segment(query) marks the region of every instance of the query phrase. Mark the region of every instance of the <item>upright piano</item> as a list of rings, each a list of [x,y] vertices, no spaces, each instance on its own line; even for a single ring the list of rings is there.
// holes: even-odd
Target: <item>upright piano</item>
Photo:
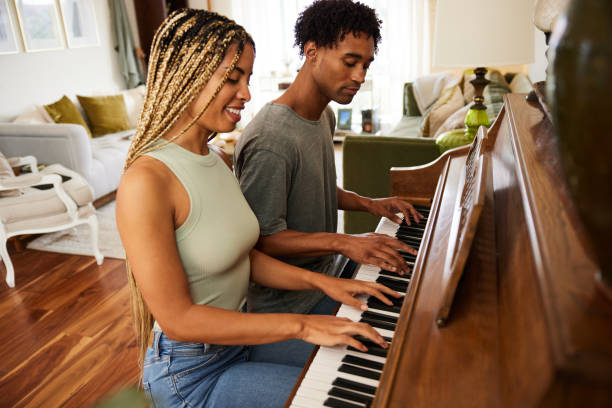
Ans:
[[[285,405],[299,407],[513,407],[612,406],[612,301],[596,281],[597,267],[566,186],[553,139],[551,122],[540,104],[526,101],[525,95],[509,94],[496,121],[488,130],[480,128],[484,139],[481,153],[489,162],[484,168],[480,211],[459,276],[449,276],[449,249],[466,245],[455,231],[469,151],[468,146],[448,151],[437,160],[425,166],[391,169],[391,193],[411,200],[428,218],[420,225],[398,226],[383,218],[377,232],[408,237],[408,242],[419,248],[417,257],[405,257],[412,267],[412,276],[400,277],[367,265],[358,266],[355,278],[388,282],[405,293],[404,299],[390,307],[370,299],[368,314],[343,305],[337,314],[370,323],[392,342],[388,351],[370,344],[370,354],[344,347],[318,347]],[[441,305],[448,300],[449,289],[453,295],[444,319],[440,319]]]

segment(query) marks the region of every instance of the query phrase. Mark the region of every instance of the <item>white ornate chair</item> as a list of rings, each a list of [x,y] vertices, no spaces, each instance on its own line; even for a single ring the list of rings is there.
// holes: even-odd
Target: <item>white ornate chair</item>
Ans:
[[[98,222],[95,210],[92,204],[93,198],[92,189],[82,176],[58,164],[48,166],[39,172],[37,168],[36,158],[32,156],[6,159],[0,151],[0,257],[4,262],[6,269],[6,281],[9,287],[15,287],[14,269],[7,250],[7,240],[15,235],[46,233],[74,227],[80,224],[89,224],[91,231],[91,240],[97,264],[102,264],[103,257],[98,247]],[[29,164],[33,172],[16,176],[11,168]]]

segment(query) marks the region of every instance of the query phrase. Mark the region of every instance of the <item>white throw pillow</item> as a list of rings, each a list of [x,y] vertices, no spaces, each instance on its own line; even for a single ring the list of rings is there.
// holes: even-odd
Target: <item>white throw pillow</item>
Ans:
[[[512,93],[529,93],[533,89],[533,85],[527,76],[521,73],[517,73],[514,77],[509,85]]]
[[[38,105],[33,105],[28,108],[16,118],[15,117],[14,123],[29,123],[33,124],[46,123],[54,123],[52,119],[43,107]]]
[[[135,88],[122,91],[120,92],[124,97],[128,118],[129,123],[131,128],[136,128],[143,107],[145,92],[145,87],[146,86],[142,85]]]

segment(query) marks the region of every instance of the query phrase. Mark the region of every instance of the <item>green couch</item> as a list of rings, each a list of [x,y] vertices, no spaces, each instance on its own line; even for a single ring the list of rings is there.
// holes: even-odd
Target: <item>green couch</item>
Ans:
[[[420,113],[412,95],[412,84],[407,82],[404,86],[403,116],[401,121],[391,133],[395,135],[399,133],[403,136],[360,135],[346,136],[343,143],[343,188],[368,197],[388,197],[390,193],[390,183],[389,172],[391,167],[400,167],[422,165],[435,160],[440,154],[439,149],[433,138],[423,138],[417,136],[421,120]],[[344,232],[352,234],[374,231],[380,218],[364,212],[346,211],[344,215]]]
[[[390,193],[390,183],[389,172],[391,167],[398,166],[414,166],[428,163],[436,159],[440,154],[434,139],[429,139],[418,137],[362,136],[347,136],[344,141],[343,152],[343,188],[367,197],[388,197]],[[375,231],[379,218],[364,212],[344,211],[344,231],[351,234]]]

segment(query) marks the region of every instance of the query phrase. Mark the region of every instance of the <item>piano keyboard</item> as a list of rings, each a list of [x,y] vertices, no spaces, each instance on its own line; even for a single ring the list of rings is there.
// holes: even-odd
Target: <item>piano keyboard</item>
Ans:
[[[369,407],[373,400],[386,359],[388,349],[384,349],[364,338],[357,337],[368,347],[368,352],[362,352],[349,346],[323,347],[319,348],[293,398],[290,407],[312,408],[317,407],[352,408]],[[403,299],[388,298],[393,301],[393,306],[388,306],[373,297],[360,298],[368,303],[368,310],[364,312],[345,305],[340,306],[337,316],[346,317],[354,321],[368,322],[391,344]],[[376,232],[396,237],[416,249],[419,248],[428,218],[430,208],[419,206],[414,207],[425,217],[418,225],[412,221],[410,227],[404,222],[399,226],[384,217],[381,221]],[[411,276],[404,276],[369,265],[361,265],[353,279],[380,282],[401,293],[406,294]],[[401,253],[412,270],[417,256]]]

